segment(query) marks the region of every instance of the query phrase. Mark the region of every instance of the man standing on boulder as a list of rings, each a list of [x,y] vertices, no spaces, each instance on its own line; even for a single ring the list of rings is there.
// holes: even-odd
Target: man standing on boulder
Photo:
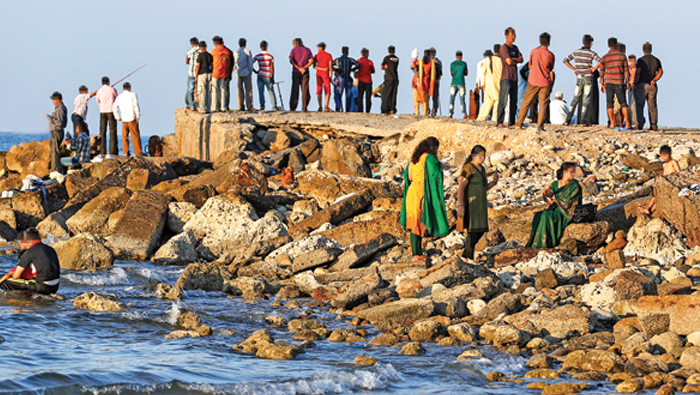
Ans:
[[[246,48],[247,42],[246,38],[239,38],[239,47],[234,56],[234,70],[237,74],[238,78],[237,89],[238,87],[238,102],[240,111],[254,111],[253,106],[252,78],[253,68],[253,56],[251,51]]]
[[[396,114],[396,100],[399,80],[398,79],[398,71],[399,59],[395,54],[395,48],[393,45],[388,47],[388,55],[382,60],[381,69],[385,71],[384,78],[384,87],[381,94],[382,104],[381,112],[384,114]]]
[[[97,101],[100,111],[100,154],[104,156],[107,155],[107,126],[109,125],[110,132],[109,139],[109,155],[118,155],[117,134],[117,122],[113,114],[113,105],[117,95],[116,89],[111,86],[109,77],[105,76],[102,79],[102,87],[96,93]]]
[[[509,125],[513,126],[515,122],[516,118],[518,98],[518,72],[517,65],[523,62],[522,54],[514,43],[516,36],[514,28],[510,27],[505,29],[506,44],[501,45],[499,54],[502,65],[502,72],[499,93],[497,116],[497,127],[504,128],[506,105],[509,109]]]
[[[59,288],[60,274],[60,266],[58,257],[55,250],[51,247],[42,243],[39,232],[34,228],[30,228],[20,233],[19,238],[20,251],[19,254],[19,264],[8,273],[0,279],[0,289],[11,291],[25,290],[45,294],[53,294],[57,292]]]
[[[308,48],[304,46],[301,38],[295,38],[293,41],[293,48],[290,53],[289,60],[293,67],[292,74],[292,83],[290,101],[290,110],[295,112],[298,105],[300,92],[301,88],[302,102],[302,111],[307,112],[310,99],[309,84],[310,77],[308,69],[314,62],[313,54]]]
[[[67,110],[62,100],[62,95],[58,92],[54,92],[50,97],[55,107],[55,108],[52,114],[46,116],[49,120],[49,129],[51,134],[50,147],[50,168],[51,172],[62,172],[62,166],[60,162],[60,145],[63,141],[66,125],[67,127]]]
[[[122,149],[125,156],[129,156],[129,135],[131,135],[135,155],[141,155],[142,151],[139,128],[140,110],[137,95],[131,92],[131,86],[129,82],[123,83],[123,92],[117,98],[115,102],[113,111],[116,118],[121,121],[123,125],[122,136]]]
[[[223,39],[219,36],[215,36],[212,40],[216,47],[211,52],[213,61],[211,89],[212,91],[212,112],[223,112],[227,110],[226,104],[229,94],[228,82],[230,81],[230,71],[232,67],[233,59],[233,55],[224,45]],[[228,80],[227,78],[228,71]]]

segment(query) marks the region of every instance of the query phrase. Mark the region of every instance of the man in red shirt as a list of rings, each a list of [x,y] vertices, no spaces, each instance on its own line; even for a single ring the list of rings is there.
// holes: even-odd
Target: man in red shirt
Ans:
[[[368,58],[369,54],[369,50],[366,47],[361,50],[361,56],[357,61],[359,65],[357,77],[358,81],[358,95],[357,100],[358,112],[363,112],[363,96],[366,104],[366,112],[369,113],[371,109],[372,79],[371,74],[375,74],[375,70],[373,62]]]
[[[529,65],[530,73],[528,79],[528,83],[520,109],[519,115],[516,124],[516,128],[523,128],[523,123],[527,114],[527,110],[535,97],[538,97],[539,103],[538,119],[537,126],[539,131],[543,130],[545,115],[545,109],[549,107],[554,64],[555,58],[553,53],[548,50],[551,40],[551,34],[544,32],[539,37],[540,46],[532,51],[530,55]]]
[[[628,106],[626,100],[626,86],[630,79],[629,68],[626,56],[619,51],[617,39],[614,37],[608,38],[608,45],[610,50],[601,60],[595,68],[600,67],[601,91],[606,94],[607,108],[607,112],[611,128],[617,128],[616,119],[614,115],[614,100],[616,97],[621,107],[626,129],[630,127]]]
[[[327,45],[323,42],[321,42],[317,45],[318,51],[314,58],[314,67],[316,70],[317,81],[316,82],[316,92],[318,99],[319,108],[318,111],[333,112],[329,107],[329,102],[331,94],[330,84],[330,73],[332,70],[332,66],[333,60],[332,55],[325,51]],[[325,89],[325,107],[323,107],[323,93]]]
[[[212,39],[216,47],[210,52],[213,58],[212,83],[212,103],[211,112],[221,111],[222,112],[227,110],[226,106],[228,93],[228,82],[230,82],[231,72],[233,61],[232,53],[223,45],[223,40],[220,36],[216,36]]]

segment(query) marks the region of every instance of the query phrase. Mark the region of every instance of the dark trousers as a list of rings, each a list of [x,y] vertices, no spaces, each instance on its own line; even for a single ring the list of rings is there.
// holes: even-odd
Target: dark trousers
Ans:
[[[371,110],[372,88],[372,83],[367,83],[359,81],[358,84],[358,93],[357,102],[358,112],[364,112],[365,109],[368,114]],[[363,109],[363,99],[364,99],[366,105]]]
[[[650,84],[640,83],[634,91],[638,126],[641,130],[645,124],[644,111],[645,102],[648,103],[648,109],[650,126],[654,127],[658,126],[658,118],[657,97],[658,87]]]
[[[438,111],[440,108],[440,99],[439,95],[440,89],[440,81],[436,80],[434,84],[434,90],[432,100],[432,110],[431,112],[432,116],[436,116]]]
[[[542,129],[544,125],[546,114],[546,110],[549,106],[550,100],[551,87],[539,87],[529,84],[528,83],[525,93],[516,125],[518,126],[522,126],[527,114],[527,109],[535,102],[535,98],[538,98],[539,108],[537,119],[537,124],[538,128]]]
[[[52,294],[57,292],[59,288],[59,285],[47,285],[43,283],[37,282],[35,280],[31,280],[13,279],[11,278],[0,284],[0,289],[7,291],[30,291],[39,293],[44,294]]]
[[[51,130],[50,151],[50,170],[52,171],[63,172],[63,167],[61,164],[60,146],[64,138],[65,130]]]
[[[110,132],[109,147],[109,153],[112,155],[118,155],[117,125],[116,119],[113,113],[100,113],[100,154],[105,155],[107,154],[107,134],[106,134],[108,123],[109,125]]]
[[[478,242],[483,236],[486,232],[468,232],[467,235],[465,248],[462,256],[469,259],[473,260],[475,252],[475,247]]]
[[[399,80],[385,80],[383,89],[381,95],[382,101],[382,105],[381,112],[384,114],[388,114],[396,111],[396,102]]]
[[[509,105],[509,125],[515,125],[518,97],[518,82],[511,80],[503,80],[500,82],[499,101],[497,115],[497,124],[500,125],[504,124],[505,112],[506,105]],[[510,99],[510,102],[507,100]]]
[[[85,121],[80,115],[76,114],[71,114],[71,118],[73,125],[73,127],[74,135],[78,134],[76,130],[78,125],[83,125],[83,132],[84,132],[89,135],[89,131],[87,123]]]
[[[624,85],[610,84],[605,84],[605,91],[606,97],[607,109],[614,109],[614,98],[616,97],[621,108],[628,107],[626,99],[626,89]]]
[[[302,103],[302,111],[307,111],[311,96],[309,90],[309,73],[308,71],[303,74],[299,73],[292,73],[292,85],[290,101],[290,110],[295,112],[298,105],[300,90],[301,87]]]

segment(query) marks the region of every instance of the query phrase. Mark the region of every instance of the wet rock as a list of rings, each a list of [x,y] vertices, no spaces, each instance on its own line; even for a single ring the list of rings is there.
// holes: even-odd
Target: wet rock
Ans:
[[[195,262],[199,259],[197,252],[195,251],[196,239],[194,235],[190,232],[183,232],[173,237],[156,251],[156,252],[152,259],[156,264],[163,265],[184,265]]]
[[[56,250],[60,263],[62,269],[75,270],[82,270],[109,267],[112,266],[115,258],[111,249],[106,246],[104,238],[87,233],[82,234],[62,242],[53,244],[52,247]]]
[[[12,196],[12,210],[14,211],[16,222],[16,230],[21,231],[32,227],[36,227],[48,214],[48,209],[42,193],[39,189],[32,191],[22,192]]]
[[[343,248],[340,244],[321,235],[314,235],[282,246],[269,253],[265,259],[268,261],[273,261],[282,256],[286,256],[292,260],[293,260],[302,255],[321,249],[334,249]]]
[[[426,319],[417,322],[412,326],[409,332],[409,336],[412,341],[424,342],[428,341],[435,342],[439,336],[443,336],[447,333],[445,327],[440,322],[430,319]]]
[[[55,212],[48,216],[38,224],[36,228],[40,233],[43,240],[52,236],[59,240],[67,240],[70,236],[70,232],[65,224],[66,218],[62,212]],[[7,240],[7,237],[2,236]],[[16,238],[16,236],[12,239]]]
[[[182,299],[183,292],[182,288],[176,285],[171,286],[171,285],[164,283],[160,283],[156,285],[155,294],[164,299],[175,301]]]
[[[604,245],[607,237],[613,230],[612,226],[607,221],[599,221],[599,222],[575,224],[571,224],[566,227],[562,240],[573,239],[582,244],[585,250],[592,252]]]
[[[370,189],[365,189],[349,196],[297,223],[290,227],[289,232],[291,236],[311,231],[318,228],[325,223],[330,223],[335,225],[366,209],[371,203],[374,197]]]
[[[264,299],[266,294],[273,294],[277,292],[277,289],[262,278],[243,277],[239,277],[232,280],[224,282],[223,291],[228,293],[237,294],[239,290],[242,296],[247,299]],[[233,292],[229,290],[233,288]]]
[[[165,336],[165,339],[177,339],[189,337],[192,338],[197,338],[203,336],[194,330],[176,330],[169,333],[169,334]]]
[[[462,342],[468,343],[473,341],[477,339],[477,329],[467,323],[459,323],[461,324],[452,325],[447,328],[448,334],[452,337]]]
[[[618,275],[615,288],[617,301],[636,300],[645,295],[657,295],[657,290],[656,283],[651,279],[639,273],[628,270],[624,270]]]
[[[311,330],[324,329],[325,325],[321,322],[316,320],[306,319],[294,319],[288,322],[288,330],[291,332],[295,332],[306,329]]]
[[[572,352],[565,357],[563,367],[566,368],[570,367],[575,368],[581,371],[594,371],[604,373],[614,373],[623,371],[624,367],[623,361],[619,356],[612,352],[603,350],[597,350],[585,351],[581,350]]]
[[[124,303],[119,300],[116,295],[90,292],[80,295],[75,299],[73,304],[75,309],[87,309],[96,312],[116,312],[123,311],[125,307]]]
[[[287,319],[281,316],[267,316],[269,317],[265,317],[265,321],[273,328],[278,328],[287,326],[288,322]]]
[[[384,281],[378,273],[374,272],[344,285],[336,290],[333,294],[331,301],[332,306],[341,308],[348,310],[353,308],[368,301],[368,295],[372,292],[378,289],[384,285]]]
[[[178,233],[182,232],[184,226],[194,215],[198,211],[195,205],[189,202],[171,202],[168,206],[168,211],[166,224],[169,230],[174,233]]]
[[[502,325],[497,327],[493,338],[494,346],[499,347],[505,347],[514,345],[518,346],[524,344],[529,338],[522,332],[518,329],[509,325]]]
[[[669,371],[668,365],[659,358],[649,357],[635,357],[628,360],[625,365],[625,372],[635,377],[642,377],[655,372],[661,372],[665,373]]]
[[[359,334],[357,330],[353,329],[347,329],[341,328],[333,331],[328,338],[329,341],[334,342],[364,342],[367,340],[360,334]]]
[[[298,332],[297,332],[292,336],[292,340],[301,341],[317,341],[321,339],[321,335],[320,337],[316,332],[309,330],[302,330]]]
[[[634,393],[639,391],[644,388],[644,380],[639,378],[634,379],[626,380],[621,383],[617,385],[616,390],[619,393]]]
[[[526,378],[539,379],[557,379],[561,377],[557,372],[547,368],[540,368],[538,369],[532,370],[526,373],[524,377]]]
[[[401,300],[359,311],[356,316],[368,321],[373,325],[382,324],[389,327],[403,325],[410,325],[421,319],[427,318],[433,313],[434,305],[433,301],[422,299],[408,299]]]
[[[165,195],[152,191],[142,190],[134,192],[124,209],[124,214],[115,227],[109,240],[108,245],[115,251],[115,255],[127,259],[136,259],[145,260],[154,252],[164,227],[168,208],[168,201]]]
[[[565,305],[543,314],[522,316],[514,322],[516,327],[527,321],[531,322],[540,331],[545,331],[552,336],[560,338],[564,338],[573,331],[581,335],[589,334],[597,321],[596,316],[583,308],[572,305]]]
[[[359,365],[366,366],[370,366],[374,365],[378,362],[377,359],[371,356],[365,355],[360,355],[356,356],[353,362],[354,364]]]
[[[625,256],[639,256],[653,259],[659,262],[663,265],[667,264],[671,264],[681,258],[691,255],[691,251],[684,244],[676,231],[672,228],[660,218],[653,219],[649,221],[640,216],[637,221],[628,233],[628,243],[624,249]]]
[[[425,354],[425,350],[422,346],[420,342],[415,341],[406,344],[402,347],[399,353],[402,355],[411,356],[416,356]]]
[[[546,354],[542,353],[543,354],[538,354],[534,355],[527,361],[526,366],[532,369],[547,369],[552,367],[555,360],[551,357]]]
[[[659,319],[665,319],[667,323],[666,330],[654,331],[655,334],[671,331],[679,335],[687,335],[696,331],[700,326],[700,296],[688,295],[669,295],[665,296],[645,296],[631,303],[632,310],[635,312],[642,322],[648,317]]]
[[[323,284],[319,283],[311,272],[303,272],[294,276],[294,284],[303,292],[310,295],[314,293],[315,290],[323,286]]]
[[[185,269],[179,278],[176,284],[184,290],[201,290],[209,292],[219,291],[223,291],[224,284],[224,280],[217,265],[204,263],[190,263]]]
[[[384,332],[371,339],[368,343],[369,345],[376,346],[393,346],[399,343],[400,339],[396,335],[391,332]]]
[[[275,215],[267,215],[263,218],[258,217],[253,206],[240,196],[234,193],[229,193],[208,199],[204,205],[187,223],[183,228],[184,231],[191,231],[201,243],[200,254],[205,254],[214,259],[222,255],[233,246],[257,243],[270,238],[287,235],[286,225]]]

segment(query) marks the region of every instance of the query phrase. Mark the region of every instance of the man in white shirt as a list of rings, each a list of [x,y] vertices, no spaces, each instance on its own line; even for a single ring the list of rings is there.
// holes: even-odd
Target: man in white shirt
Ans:
[[[253,69],[253,57],[251,51],[246,48],[247,41],[244,37],[239,40],[239,48],[234,55],[234,70],[237,74],[238,102],[240,111],[253,111],[252,75]]]
[[[562,125],[566,122],[569,109],[567,103],[563,99],[563,92],[559,91],[555,93],[555,99],[550,102],[550,123],[554,125]]]
[[[87,125],[86,120],[88,109],[88,105],[89,99],[93,97],[97,92],[90,94],[88,93],[88,89],[85,85],[79,86],[79,94],[74,100],[74,110],[71,116],[71,118],[74,128],[74,135],[77,134],[77,129],[78,125],[82,125],[84,127],[82,129],[85,134],[89,136],[89,130]]]
[[[125,156],[129,156],[129,135],[131,135],[135,155],[141,155],[142,151],[139,127],[138,124],[140,117],[140,110],[136,94],[131,92],[131,86],[129,82],[123,83],[123,92],[117,98],[114,103],[113,112],[116,119],[122,121],[123,126],[122,135],[122,148]]]
[[[114,155],[118,155],[117,132],[117,122],[113,112],[113,105],[117,95],[117,91],[111,86],[109,77],[104,76],[102,80],[103,85],[99,90],[95,92],[100,110],[100,154],[104,156],[107,154],[107,137],[106,133],[108,123],[110,131],[109,154]]]

